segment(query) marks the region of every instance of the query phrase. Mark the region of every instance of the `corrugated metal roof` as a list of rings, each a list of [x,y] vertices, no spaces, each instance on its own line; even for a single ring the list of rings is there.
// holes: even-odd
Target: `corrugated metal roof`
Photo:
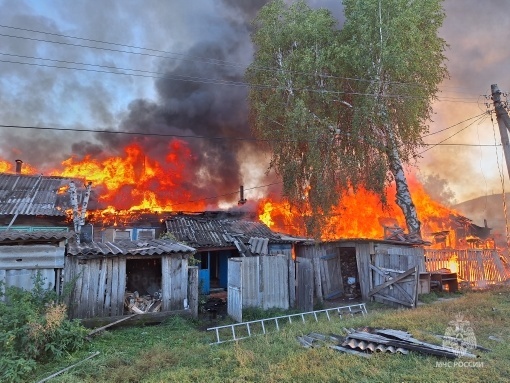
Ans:
[[[268,250],[268,245],[269,241],[268,238],[261,238],[253,237],[249,239],[250,250],[252,254],[263,255],[267,255],[269,251]]]
[[[29,232],[27,231],[11,230],[6,231],[0,231],[0,242],[23,241],[49,241],[53,240],[58,241],[68,239],[73,237],[74,233],[66,230],[41,230]]]
[[[370,342],[361,340],[353,339],[349,339],[343,343],[342,346],[363,351],[368,350],[372,352],[395,353],[408,354],[409,352],[408,350],[401,347],[395,347],[390,345],[386,345],[375,342]]]
[[[287,236],[284,240],[278,233],[272,232],[264,223],[250,221],[239,219],[219,219],[196,215],[177,215],[166,219],[166,225],[167,231],[175,236],[177,240],[187,243],[194,247],[200,248],[209,247],[234,247],[234,237],[246,244],[248,244],[251,237],[267,239],[269,243],[287,243],[294,242]]]
[[[14,174],[0,173],[0,215],[15,215],[13,214],[25,215],[66,216],[66,209],[71,208],[69,195],[66,190],[61,193],[62,187],[68,186],[73,179],[68,178],[37,175],[38,176]]]
[[[84,243],[78,244],[74,242],[69,244],[68,249],[68,254],[74,256],[84,256],[88,257],[101,256],[136,255],[146,256],[157,255],[163,255],[173,253],[194,253],[196,250],[192,247],[186,245],[169,239],[162,239],[160,240],[136,241],[127,240],[116,242],[106,242],[102,243],[98,242]]]

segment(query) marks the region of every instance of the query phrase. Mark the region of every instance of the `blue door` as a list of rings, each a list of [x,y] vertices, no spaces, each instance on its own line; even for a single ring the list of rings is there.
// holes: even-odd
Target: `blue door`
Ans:
[[[227,289],[228,285],[228,258],[230,257],[231,253],[230,251],[223,251],[220,253],[218,269],[219,267],[219,287]]]
[[[199,267],[199,287],[200,285],[202,290],[201,293],[209,296],[210,292],[210,256],[209,252],[200,254],[201,260]]]

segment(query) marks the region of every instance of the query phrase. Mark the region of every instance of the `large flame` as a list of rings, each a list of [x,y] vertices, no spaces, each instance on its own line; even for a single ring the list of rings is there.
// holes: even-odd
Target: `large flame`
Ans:
[[[141,212],[155,213],[177,211],[204,211],[209,196],[200,195],[186,182],[195,175],[187,173],[187,164],[195,158],[186,143],[179,140],[172,140],[169,144],[163,161],[147,155],[139,144],[133,143],[125,147],[121,155],[97,157],[87,156],[81,158],[72,157],[62,162],[60,167],[49,172],[50,175],[83,179],[87,182],[92,182],[97,207],[89,209],[88,219],[100,220],[108,224],[126,224],[135,220]],[[348,193],[342,197],[341,202],[333,208],[333,213],[322,232],[322,239],[355,238],[385,238],[385,229],[406,228],[405,221],[401,210],[395,203],[395,188],[391,185],[387,189],[388,205],[384,207],[376,195],[362,188]],[[422,226],[422,232],[428,240],[433,232],[447,232],[452,229],[449,217],[456,212],[432,199],[413,174],[408,174],[408,183]],[[275,231],[302,236],[306,235],[303,216],[286,202],[278,198],[266,197],[255,202],[259,219]],[[13,172],[13,164],[0,159],[0,172]],[[38,172],[32,167],[25,163],[22,169],[22,174],[34,174]]]
[[[205,208],[205,202],[201,201],[189,202],[192,195],[190,191],[185,190],[182,185],[185,174],[185,164],[191,157],[191,152],[184,142],[173,140],[169,145],[164,163],[147,156],[139,145],[135,143],[131,144],[124,149],[124,155],[110,157],[103,159],[95,159],[90,156],[80,159],[72,157],[62,162],[63,170],[54,170],[50,174],[60,176],[81,178],[93,184],[95,189],[99,189],[98,196],[98,201],[107,206],[103,215],[117,211],[135,211],[146,210],[154,212],[181,210],[199,210]]]
[[[326,240],[338,238],[384,238],[384,227],[391,228],[397,226],[405,229],[405,221],[402,211],[395,203],[396,189],[390,185],[387,190],[388,202],[387,206],[383,206],[378,196],[362,188],[349,192],[343,196],[340,203],[333,208],[333,212],[324,229],[322,239]],[[425,237],[429,236],[436,231],[449,230],[450,215],[457,213],[453,210],[433,200],[413,174],[408,174],[408,183],[419,218],[422,223],[422,231]],[[259,219],[274,230],[296,235],[305,235],[303,217],[291,209],[288,203],[280,203],[266,199],[259,206]]]

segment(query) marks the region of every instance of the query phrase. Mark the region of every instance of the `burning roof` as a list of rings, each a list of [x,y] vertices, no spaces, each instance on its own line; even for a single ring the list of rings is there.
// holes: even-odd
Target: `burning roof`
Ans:
[[[67,187],[72,178],[52,176],[12,174],[0,173],[0,215],[27,215],[34,216],[38,215],[51,216],[67,216],[66,210],[71,208],[70,201],[67,191]]]
[[[167,231],[176,237],[177,240],[187,243],[191,246],[200,248],[209,247],[233,247],[236,239],[245,244],[256,241],[253,238],[261,238],[268,239],[268,243],[290,243],[302,240],[301,239],[279,234],[272,231],[263,223],[243,219],[243,214],[227,213],[209,213],[190,213],[186,214],[178,213],[169,216],[165,221]]]

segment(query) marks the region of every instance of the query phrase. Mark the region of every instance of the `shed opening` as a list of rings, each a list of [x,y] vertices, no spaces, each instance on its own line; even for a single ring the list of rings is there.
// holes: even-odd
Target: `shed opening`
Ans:
[[[125,307],[127,313],[135,313],[159,311],[161,306],[162,290],[162,266],[161,259],[157,258],[151,259],[126,259],[126,280]]]

